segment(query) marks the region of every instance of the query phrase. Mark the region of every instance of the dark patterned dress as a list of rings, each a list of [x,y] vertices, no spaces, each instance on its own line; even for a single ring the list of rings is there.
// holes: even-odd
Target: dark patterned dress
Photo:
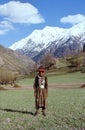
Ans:
[[[48,86],[47,77],[45,76],[42,77],[38,75],[38,76],[35,77],[34,86],[33,85],[34,89],[35,101],[35,105],[36,109],[41,108],[45,109],[47,105],[47,101],[46,101],[48,93]]]

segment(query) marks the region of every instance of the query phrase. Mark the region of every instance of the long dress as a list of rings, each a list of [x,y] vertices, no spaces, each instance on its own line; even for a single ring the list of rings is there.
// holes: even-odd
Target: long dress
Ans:
[[[42,77],[38,75],[38,76],[35,77],[34,86],[32,87],[34,87],[35,101],[35,105],[36,109],[43,108],[44,110],[47,106],[47,101],[46,101],[48,93],[48,86],[47,77],[45,76]]]

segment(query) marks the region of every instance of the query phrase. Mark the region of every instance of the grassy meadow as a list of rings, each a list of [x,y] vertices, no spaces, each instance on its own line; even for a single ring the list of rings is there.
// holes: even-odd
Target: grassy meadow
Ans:
[[[79,85],[85,82],[85,74],[83,73],[81,73],[77,72],[79,73],[74,73],[63,75],[54,76],[50,76],[48,77],[49,85],[49,92],[47,102],[48,100],[48,106],[46,110],[46,117],[43,116],[41,112],[41,109],[39,115],[35,117],[34,115],[35,109],[34,102],[34,98],[33,89],[26,89],[20,90],[20,89],[0,91],[0,130],[85,130],[85,90],[84,88],[82,89],[76,86],[78,84]],[[18,82],[21,86],[32,87],[33,81],[34,79],[32,78],[28,78],[30,79],[24,79]],[[60,86],[64,84],[65,86],[66,84],[69,89],[60,88],[62,89],[60,89],[55,86]],[[70,88],[70,84],[71,86],[72,84],[74,88],[76,87],[76,89],[75,89]],[[52,87],[53,86],[54,86],[56,87]]]
[[[76,84],[74,83],[79,84],[77,83],[81,84],[85,82],[85,73],[78,72],[74,73],[68,73],[60,75],[55,75],[55,72],[53,76],[53,73],[51,76],[51,73],[48,77],[48,74],[46,74],[48,78],[48,83],[50,87],[51,84],[51,86],[55,85],[59,84],[57,85],[66,84],[70,84],[68,83],[73,84],[71,83]],[[26,86],[30,87],[31,86],[32,87],[33,86],[34,78],[35,77],[31,78],[26,78],[19,81],[18,84],[22,86]]]

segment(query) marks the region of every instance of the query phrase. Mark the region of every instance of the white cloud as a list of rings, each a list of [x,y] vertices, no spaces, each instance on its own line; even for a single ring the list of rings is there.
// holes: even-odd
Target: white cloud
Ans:
[[[83,22],[85,22],[85,15],[79,14],[75,14],[77,15],[69,15],[66,17],[61,18],[60,21],[60,22],[65,23],[69,23],[73,25],[76,24]]]
[[[7,21],[4,21],[0,22],[0,35],[2,35],[9,31],[9,30],[13,30],[14,29],[11,23]]]
[[[1,5],[0,6],[0,16],[4,17],[4,19],[9,21],[13,23],[22,23],[35,24],[45,22],[44,18],[40,15],[38,9],[36,8],[32,5],[28,3],[22,3],[18,1],[11,1],[5,4]]]

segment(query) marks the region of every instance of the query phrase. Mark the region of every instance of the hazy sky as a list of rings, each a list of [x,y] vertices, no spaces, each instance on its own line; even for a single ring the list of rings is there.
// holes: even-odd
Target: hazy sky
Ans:
[[[27,37],[33,30],[38,29],[42,29],[46,26],[54,26],[64,28],[69,28],[81,22],[85,22],[85,0],[18,0],[20,1],[16,0],[12,1],[13,0],[0,0],[0,44],[6,47],[12,46],[11,45],[15,42],[20,40],[23,38]]]

